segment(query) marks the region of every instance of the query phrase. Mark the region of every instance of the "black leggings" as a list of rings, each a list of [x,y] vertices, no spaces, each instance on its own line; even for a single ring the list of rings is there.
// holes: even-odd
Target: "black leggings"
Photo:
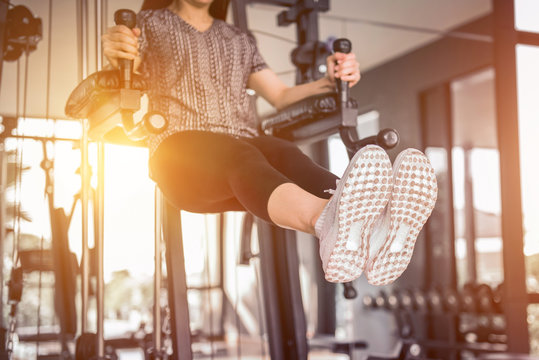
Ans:
[[[203,131],[185,131],[170,136],[162,142],[150,160],[151,175],[169,201],[178,208],[191,212],[206,213],[240,210],[246,210],[271,223],[267,209],[268,200],[274,189],[284,183],[294,183],[316,196],[327,199],[330,195],[323,190],[335,188],[336,176],[314,162],[308,157],[293,143],[270,136],[263,136],[252,138],[236,138],[228,135]]]

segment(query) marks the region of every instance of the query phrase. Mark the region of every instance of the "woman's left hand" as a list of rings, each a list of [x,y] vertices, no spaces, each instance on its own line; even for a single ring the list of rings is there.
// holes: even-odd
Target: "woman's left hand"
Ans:
[[[354,53],[350,53],[346,54],[337,52],[327,57],[327,69],[328,78],[334,83],[336,78],[349,83],[350,87],[354,86],[361,78],[359,64],[357,61]]]

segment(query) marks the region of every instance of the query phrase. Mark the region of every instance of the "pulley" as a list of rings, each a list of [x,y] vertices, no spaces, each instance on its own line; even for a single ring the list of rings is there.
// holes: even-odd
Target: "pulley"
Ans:
[[[9,61],[15,61],[26,51],[30,52],[35,50],[39,42],[42,38],[42,20],[34,16],[28,8],[22,5],[18,5],[8,10],[6,26],[6,36],[4,48],[4,60]]]

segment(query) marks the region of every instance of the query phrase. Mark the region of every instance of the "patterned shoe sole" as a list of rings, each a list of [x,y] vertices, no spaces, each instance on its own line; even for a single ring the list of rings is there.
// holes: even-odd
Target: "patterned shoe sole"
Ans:
[[[384,285],[392,283],[402,274],[407,267],[411,259],[415,243],[418,235],[433,210],[437,196],[437,183],[433,168],[424,154],[414,149],[407,149],[397,158],[393,172],[394,181],[392,196],[390,204],[390,225],[388,235],[384,244],[367,266],[366,275],[368,282],[373,285]]]
[[[392,187],[392,174],[391,163],[385,151],[376,146],[367,146],[355,155],[345,173],[340,181],[345,181],[339,200],[338,211],[338,231],[336,243],[329,258],[325,274],[326,280],[332,282],[347,282],[358,278],[362,273],[365,267],[369,252],[369,239],[374,224],[388,203],[391,195]],[[336,192],[335,196],[340,196]]]

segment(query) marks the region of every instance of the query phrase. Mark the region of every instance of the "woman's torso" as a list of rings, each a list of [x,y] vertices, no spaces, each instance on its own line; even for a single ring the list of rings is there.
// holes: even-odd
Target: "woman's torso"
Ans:
[[[141,11],[137,17],[138,25],[141,29],[140,48],[142,59],[141,71],[149,79],[149,95],[150,110],[160,112],[168,117],[169,125],[163,133],[150,136],[149,145],[151,155],[165,138],[180,131],[197,130],[225,133],[234,136],[244,136],[251,137],[257,134],[255,114],[250,97],[246,91],[249,75],[266,67],[253,39],[233,26],[216,19],[208,30],[200,32],[169,9],[162,9]]]

